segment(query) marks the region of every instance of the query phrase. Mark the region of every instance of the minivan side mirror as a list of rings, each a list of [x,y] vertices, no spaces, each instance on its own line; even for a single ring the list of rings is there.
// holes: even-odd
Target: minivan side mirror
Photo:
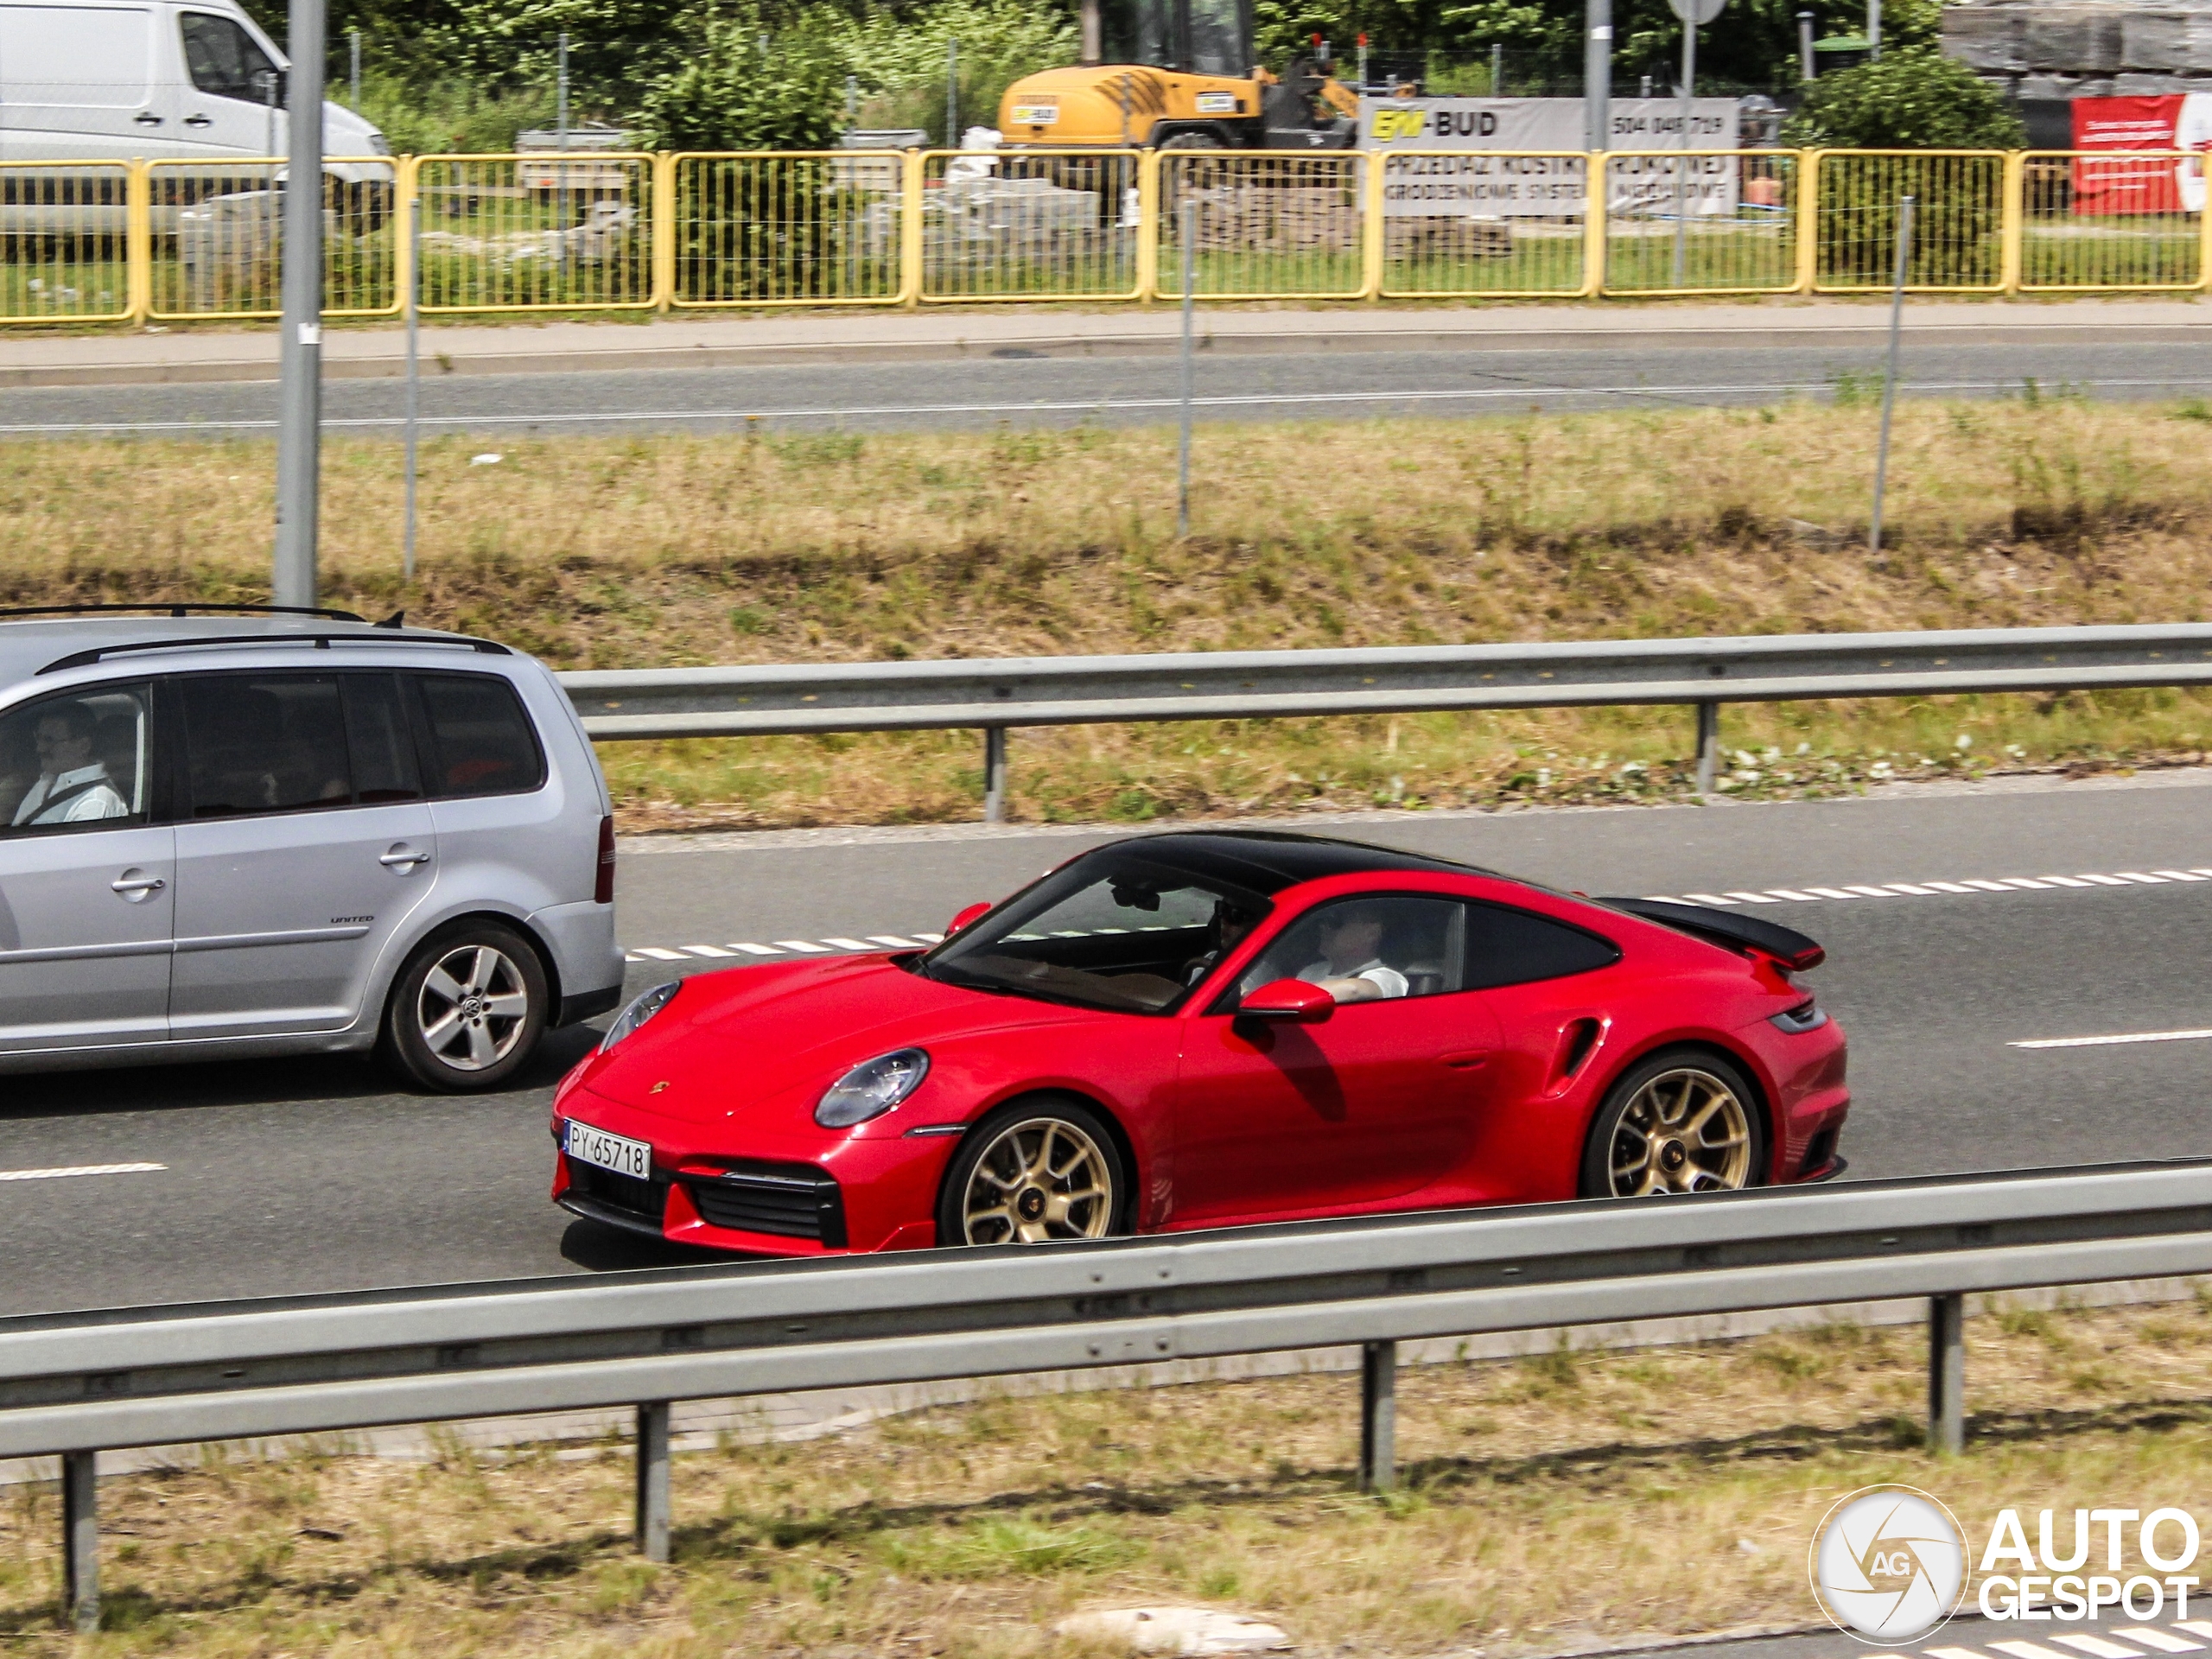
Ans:
[[[978,901],[963,908],[956,914],[945,929],[945,938],[950,938],[973,924],[994,908],[989,901]]]
[[[1294,978],[1282,978],[1261,986],[1242,999],[1236,1010],[1236,1017],[1300,1024],[1319,1024],[1332,1019],[1336,1005],[1335,998],[1324,988]]]

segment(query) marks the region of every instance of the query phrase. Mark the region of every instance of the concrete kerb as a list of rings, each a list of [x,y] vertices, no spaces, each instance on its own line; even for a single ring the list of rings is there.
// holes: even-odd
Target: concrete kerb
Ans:
[[[673,1452],[707,1451],[723,1444],[798,1443],[855,1432],[883,1419],[979,1399],[1357,1372],[1362,1350],[1350,1345],[1249,1356],[918,1384],[684,1402],[674,1407],[671,1443]],[[1836,1323],[1875,1326],[1925,1325],[1927,1300],[1910,1299],[1525,1331],[1397,1344],[1400,1366],[1494,1362],[1555,1351],[1564,1341],[1578,1351],[1702,1344]],[[396,1427],[341,1434],[223,1442],[231,1459],[276,1459],[311,1449],[424,1463],[448,1454],[455,1442],[485,1453],[556,1446],[556,1460],[582,1460],[632,1437],[635,1411],[619,1408]],[[2122,1281],[1967,1298],[1967,1318],[1985,1317],[1997,1306],[2021,1309],[2159,1305],[2196,1300],[2212,1286],[2195,1278]],[[203,1451],[188,1444],[104,1452],[99,1462],[102,1477],[197,1465]],[[0,1459],[0,1487],[58,1480],[58,1458]]]
[[[1052,310],[680,317],[642,324],[582,321],[437,327],[423,331],[425,376],[642,371],[813,364],[1171,355],[1178,347],[1178,317],[1169,312]],[[1877,306],[1837,301],[1606,307],[1502,305],[1451,308],[1211,309],[1204,314],[1200,348],[1213,355],[1446,351],[1504,352],[1659,349],[1707,342],[1716,334],[1759,346],[1865,346],[1882,338],[1885,321]],[[273,331],[189,331],[82,336],[0,335],[0,385],[17,388],[262,381],[276,378],[276,338]],[[2212,340],[2212,305],[2171,299],[2047,302],[1929,302],[1909,308],[1905,337],[1916,345],[2171,343]],[[333,329],[324,336],[326,378],[392,378],[404,374],[404,338],[396,328]]]

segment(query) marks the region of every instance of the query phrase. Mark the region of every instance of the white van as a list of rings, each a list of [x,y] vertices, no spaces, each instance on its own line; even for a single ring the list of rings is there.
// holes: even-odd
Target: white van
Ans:
[[[0,0],[0,162],[168,160],[226,163],[238,158],[284,154],[289,144],[284,110],[286,58],[232,0]],[[340,105],[325,103],[323,146],[327,157],[387,156],[391,149],[376,126]],[[390,178],[390,168],[338,166],[328,170],[356,184]]]

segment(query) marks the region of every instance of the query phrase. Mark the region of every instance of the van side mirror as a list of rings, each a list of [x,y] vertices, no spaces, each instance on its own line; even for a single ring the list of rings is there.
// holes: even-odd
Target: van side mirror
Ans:
[[[963,908],[957,913],[946,927],[945,937],[950,938],[978,920],[994,907],[989,901],[978,901]]]
[[[1235,1017],[1300,1024],[1319,1024],[1332,1019],[1337,1004],[1331,993],[1319,986],[1294,978],[1282,978],[1261,986],[1240,1001]]]

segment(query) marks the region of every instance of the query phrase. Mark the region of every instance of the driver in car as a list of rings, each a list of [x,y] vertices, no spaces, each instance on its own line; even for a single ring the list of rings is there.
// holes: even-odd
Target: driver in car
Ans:
[[[1406,997],[1410,988],[1406,975],[1384,963],[1378,957],[1384,932],[1384,921],[1373,906],[1352,903],[1332,909],[1320,918],[1318,940],[1324,957],[1299,971],[1295,977],[1328,990],[1338,1004]]]

